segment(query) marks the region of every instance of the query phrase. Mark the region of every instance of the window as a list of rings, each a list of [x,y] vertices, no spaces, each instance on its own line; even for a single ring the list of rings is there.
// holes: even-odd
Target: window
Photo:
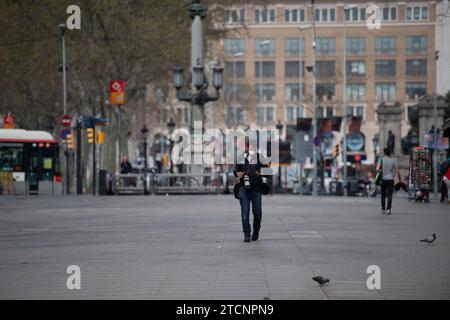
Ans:
[[[355,21],[353,22],[362,21],[366,21],[367,18],[366,13],[366,8],[358,8],[356,7],[349,10],[345,10],[345,20],[348,21]]]
[[[229,106],[227,109],[228,113],[227,115],[228,121],[234,125],[240,124],[244,124],[245,122],[245,111],[243,107],[237,106]]]
[[[427,60],[425,59],[410,59],[406,60],[406,75],[409,76],[426,76],[427,74]]]
[[[384,7],[382,11],[382,20],[385,21],[393,21],[397,20],[397,8],[395,7]]]
[[[361,77],[365,76],[365,61],[347,61],[346,66],[346,70],[347,76],[352,77]]]
[[[352,55],[365,55],[365,49],[366,45],[364,37],[350,37],[346,39],[346,50],[347,54]]]
[[[262,77],[265,78],[274,78],[275,76],[275,62],[271,61],[263,61],[262,64]],[[256,61],[258,62],[255,62],[255,76],[256,78],[260,78],[261,76],[260,74],[261,70],[261,66],[260,61]]]
[[[323,8],[321,9],[315,9],[315,15],[314,15],[316,23],[317,22],[334,22],[336,17],[335,16],[335,9],[333,8]]]
[[[304,106],[295,106],[289,105],[285,107],[285,120],[288,122],[294,122],[298,119],[296,118],[300,118],[304,117]]]
[[[265,123],[273,123],[275,119],[274,114],[274,110],[276,109],[272,106],[258,106],[257,113],[257,120],[260,125],[264,124]]]
[[[303,83],[301,86],[302,92],[300,92],[299,93],[299,84],[297,83],[295,84],[286,84],[285,87],[285,99],[289,101],[294,101],[303,100],[303,98],[305,94],[305,87]],[[301,97],[300,94],[300,93],[301,93]]]
[[[245,9],[230,9],[225,11],[225,23],[244,23],[245,17]]]
[[[396,97],[396,84],[394,83],[376,83],[375,87],[376,95],[376,99],[379,101],[383,100],[384,101],[394,101]]]
[[[261,102],[261,100],[260,98],[262,94],[262,100],[265,101],[273,101],[273,100],[275,96],[275,85],[273,84],[264,84],[262,85],[262,89],[260,92],[260,84],[256,84],[255,89],[256,89],[256,93],[258,97],[259,102]]]
[[[255,40],[255,55],[260,56],[260,55],[265,56],[273,56],[275,55],[276,47],[276,43],[275,39],[264,39],[260,38]]]
[[[305,9],[285,9],[285,22],[288,23],[305,22]]]
[[[406,20],[410,20],[408,21],[415,20],[428,20],[428,7],[426,6],[415,6],[413,7],[406,7]]]
[[[365,110],[364,106],[348,106],[347,109],[347,116],[350,116],[359,117],[362,119],[366,118],[365,117]]]
[[[235,101],[244,100],[246,97],[246,91],[243,85],[239,84],[228,84],[225,88],[225,97],[227,101]]]
[[[264,23],[272,23],[276,21],[275,16],[275,9],[256,9],[255,12],[255,22]]]
[[[335,61],[317,61],[316,64],[316,68],[317,68],[316,72],[317,78],[325,78],[334,77],[335,75]]]
[[[355,83],[349,83],[351,84],[347,84],[346,89],[347,99],[350,101],[364,101],[365,99],[365,84]]]
[[[301,65],[299,61],[286,61],[285,64],[285,78],[299,78],[300,76],[299,77],[300,73],[302,78],[305,76],[304,65],[304,61],[302,61]],[[300,72],[301,69],[301,73]]]
[[[376,38],[376,54],[379,55],[395,55],[396,53],[396,38],[394,37],[388,36],[382,37],[384,36],[379,36],[377,37]]]
[[[425,82],[406,82],[406,99],[412,100],[421,97],[421,96],[426,95],[427,89],[427,83]]]
[[[406,54],[410,55],[419,54],[426,54],[428,50],[427,43],[427,36],[408,36],[410,37],[406,37]]]
[[[302,57],[305,53],[305,43],[304,38],[285,38],[284,43],[284,47],[285,55],[288,56],[298,56],[302,55]]]
[[[320,83],[316,85],[316,95],[318,98],[323,100],[324,99],[332,100],[335,94],[335,84],[333,83]]]
[[[316,116],[318,118],[330,118],[334,116],[334,107],[330,106],[317,106],[315,110]]]
[[[225,67],[225,73],[227,77],[232,78],[245,78],[245,62],[239,61],[234,62],[228,61],[227,60]]]
[[[316,49],[317,54],[322,55],[335,55],[335,38],[327,37],[323,38],[317,38]]]
[[[245,51],[245,44],[244,39],[225,39],[224,43],[225,49],[225,55],[228,56],[232,56],[238,53],[244,53]]]
[[[396,60],[376,60],[375,63],[375,73],[377,77],[392,77],[396,75]]]

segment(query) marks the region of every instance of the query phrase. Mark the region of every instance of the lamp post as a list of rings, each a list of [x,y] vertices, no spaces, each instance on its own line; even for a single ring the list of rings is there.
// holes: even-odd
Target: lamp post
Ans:
[[[277,125],[276,123],[276,128],[278,131],[280,139],[281,139],[282,131],[284,126],[283,125],[279,119]],[[280,192],[282,190],[281,181],[281,166],[279,162],[278,167],[278,178],[279,188]]]
[[[243,56],[245,54],[242,52],[238,52],[232,55],[235,59],[233,61],[233,104],[234,104],[232,108],[233,119],[233,123],[236,128],[236,123],[239,121],[236,121],[236,113],[235,115],[236,109],[236,99],[237,101],[236,92],[236,77],[237,79],[236,72],[236,58]]]
[[[62,44],[62,63],[63,85],[63,115],[66,116],[67,114],[67,91],[66,68],[66,62],[65,39],[65,32],[67,31],[67,27],[65,23],[62,23],[58,25],[60,31]],[[68,194],[68,156],[67,143],[65,142],[63,143],[64,155],[64,180],[62,184],[62,191],[63,195]]]
[[[149,130],[145,127],[145,124],[141,130],[141,137],[143,141],[144,152],[144,170],[146,171],[148,167],[147,156],[147,148],[148,144],[147,142]]]
[[[207,91],[209,85],[204,73],[203,44],[203,30],[202,21],[207,15],[207,10],[200,2],[200,0],[193,0],[189,12],[189,16],[193,19],[191,33],[191,64],[190,68],[191,78],[191,83],[188,84],[187,92],[180,92],[184,86],[183,67],[179,65],[173,68],[173,74],[172,79],[173,85],[176,90],[176,95],[178,100],[188,102],[192,104],[191,129],[194,129],[194,121],[203,121],[204,113],[204,105],[209,102],[218,100],[220,96],[219,91],[223,84],[223,69],[216,65],[213,69],[212,84],[216,91],[214,96],[209,95]]]
[[[347,26],[346,19],[347,11],[350,17],[350,11],[357,6],[354,5],[344,6],[344,14],[343,18],[344,22],[343,51],[343,178],[344,192],[344,196],[348,196],[347,179],[348,181],[347,164],[347,91],[346,87],[347,79],[346,55]]]
[[[170,120],[167,124],[167,125],[169,132],[169,136],[171,136],[174,131],[175,127],[176,127],[176,123],[174,122],[172,118],[170,118]],[[173,173],[173,168],[172,153],[173,145],[173,141],[170,137],[170,173]]]
[[[437,168],[438,145],[437,136],[437,79],[437,72],[435,72],[435,88],[434,92],[433,111],[433,128],[434,126],[433,135],[434,146],[433,155],[433,175],[434,185],[433,196],[437,198],[437,192],[438,186],[437,179],[438,181]],[[437,62],[439,58],[439,50],[438,50],[436,51],[435,52],[435,57],[434,62],[435,70],[437,70]]]
[[[379,140],[379,135],[377,134],[375,134],[372,140],[373,144],[374,152],[374,164],[376,167],[377,161],[377,147]]]
[[[263,99],[262,94],[262,76],[263,71],[262,64],[262,51],[264,46],[269,45],[270,45],[271,42],[267,40],[265,41],[263,41],[259,42],[260,51],[259,60],[259,78],[260,82],[259,89],[259,103],[262,103]],[[261,119],[260,124],[261,127],[263,125],[264,119]]]

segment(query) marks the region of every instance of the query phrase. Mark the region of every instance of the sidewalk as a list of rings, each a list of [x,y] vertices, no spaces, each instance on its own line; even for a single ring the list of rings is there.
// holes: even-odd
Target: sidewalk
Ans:
[[[0,299],[262,299],[266,297],[273,299],[450,299],[450,205],[433,202],[429,204],[415,203],[403,198],[394,199],[392,216],[380,215],[379,198],[307,197],[288,195],[264,196],[263,201],[263,217],[260,241],[244,244],[238,202],[232,196],[204,196],[76,197],[8,197],[0,203]],[[81,269],[81,290],[67,290],[66,285],[66,267],[77,264]],[[370,265],[378,265],[381,270],[381,290],[368,290],[366,269]],[[310,278],[319,274],[332,279],[328,286],[320,287]],[[437,244],[429,246],[419,242],[425,235],[437,233]]]

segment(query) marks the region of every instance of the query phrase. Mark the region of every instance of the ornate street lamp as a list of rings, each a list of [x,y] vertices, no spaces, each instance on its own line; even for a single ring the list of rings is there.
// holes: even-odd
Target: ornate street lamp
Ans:
[[[215,90],[215,95],[209,95],[207,91],[209,83],[204,71],[203,50],[203,31],[202,20],[207,16],[207,10],[200,2],[200,0],[194,0],[189,10],[189,15],[192,20],[191,39],[191,55],[190,78],[190,83],[185,84],[183,75],[184,71],[180,65],[173,68],[172,80],[174,88],[176,89],[177,100],[192,103],[191,127],[193,128],[193,121],[202,121],[204,114],[204,105],[209,102],[216,101],[220,98],[220,90],[223,85],[223,68],[219,68],[219,62],[213,69],[212,84]],[[186,88],[185,92],[181,91],[186,84]]]

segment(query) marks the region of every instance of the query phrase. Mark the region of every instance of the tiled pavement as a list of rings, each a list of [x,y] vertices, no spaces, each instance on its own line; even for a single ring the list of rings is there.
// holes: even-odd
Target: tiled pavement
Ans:
[[[450,299],[450,205],[413,203],[403,199],[394,199],[393,216],[381,216],[378,206],[379,199],[361,198],[304,197],[287,195],[267,196],[263,198],[263,220],[260,241],[244,244],[238,202],[231,196],[207,196],[75,197],[0,197],[0,299],[262,299],[266,297],[273,299]],[[65,269],[70,265],[78,265],[81,269],[81,290],[67,290]],[[378,265],[381,269],[381,290],[369,290],[366,285],[367,275],[366,270],[369,265]],[[427,246],[418,242],[422,237],[436,231],[438,238],[436,245]],[[332,279],[330,285],[319,287],[310,279],[319,273]]]

